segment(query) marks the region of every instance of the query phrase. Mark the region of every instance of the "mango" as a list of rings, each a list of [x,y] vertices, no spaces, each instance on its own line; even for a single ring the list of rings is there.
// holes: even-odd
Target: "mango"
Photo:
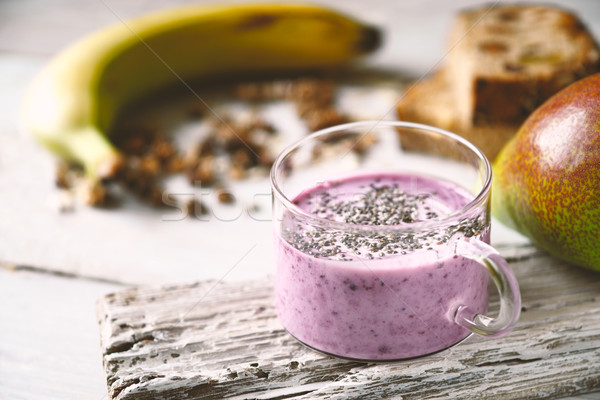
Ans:
[[[532,242],[552,255],[570,264],[600,271],[600,73],[579,80],[552,96],[529,116],[512,139],[503,148],[493,164],[492,213],[501,222],[530,238]]]

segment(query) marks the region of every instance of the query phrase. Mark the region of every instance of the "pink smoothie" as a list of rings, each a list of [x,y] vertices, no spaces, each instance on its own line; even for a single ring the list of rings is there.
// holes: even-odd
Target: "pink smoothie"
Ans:
[[[284,216],[280,234],[276,236],[276,264],[275,295],[278,315],[285,328],[296,338],[307,345],[330,354],[363,360],[387,360],[407,358],[432,353],[446,348],[469,336],[470,332],[451,321],[458,305],[466,305],[476,312],[485,313],[488,302],[488,271],[478,263],[453,254],[453,242],[472,236],[489,241],[483,210],[480,215],[463,216],[443,226],[439,224],[417,232],[396,231],[378,232],[366,235],[326,228],[316,228],[289,213]],[[372,175],[352,177],[341,181],[324,183],[303,193],[293,201],[300,208],[322,219],[338,221],[363,228],[367,225],[409,225],[426,221],[433,221],[460,209],[473,198],[466,190],[451,183],[414,175]]]

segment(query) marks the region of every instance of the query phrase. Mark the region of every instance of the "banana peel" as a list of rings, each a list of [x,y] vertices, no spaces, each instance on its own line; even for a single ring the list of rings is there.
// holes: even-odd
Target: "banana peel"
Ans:
[[[380,30],[335,11],[309,4],[250,4],[189,5],[156,12],[100,30],[83,38],[57,55],[35,78],[26,94],[22,118],[25,129],[33,133],[37,140],[64,161],[82,166],[91,185],[113,176],[122,167],[123,157],[110,140],[111,129],[118,115],[131,104],[157,90],[178,84],[188,86],[187,82],[207,80],[212,77],[257,72],[280,72],[334,67],[346,64],[377,49],[380,43]]]

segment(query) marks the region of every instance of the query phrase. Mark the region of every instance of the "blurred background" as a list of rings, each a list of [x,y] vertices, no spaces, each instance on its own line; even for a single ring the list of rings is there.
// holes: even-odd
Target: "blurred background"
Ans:
[[[168,220],[170,215],[135,202],[129,202],[114,210],[96,209],[78,205],[72,213],[58,213],[54,159],[37,145],[29,134],[19,129],[19,106],[25,89],[34,75],[54,55],[70,43],[97,29],[146,12],[190,1],[165,0],[3,0],[0,4],[0,189],[0,262],[9,265],[20,265],[134,284],[148,284],[206,279],[221,279],[232,266],[237,266],[226,279],[243,279],[270,274],[272,269],[270,225],[268,221],[269,187],[265,179],[251,189],[260,195],[261,218],[248,218],[241,204],[225,211],[227,221]],[[384,43],[380,50],[365,61],[367,65],[386,74],[387,83],[397,79],[398,85],[391,84],[371,97],[358,97],[358,105],[372,105],[368,117],[379,118],[391,111],[404,82],[425,75],[439,64],[446,48],[448,31],[458,10],[490,2],[473,0],[408,2],[404,1],[321,0],[316,3],[332,7],[381,28],[384,34]],[[584,22],[596,37],[600,37],[600,2],[592,0],[551,1],[575,12]],[[504,240],[500,226],[493,240],[497,243]],[[285,110],[274,109],[270,113],[285,117]],[[178,112],[175,104],[169,112]],[[209,3],[199,0],[194,3]]]

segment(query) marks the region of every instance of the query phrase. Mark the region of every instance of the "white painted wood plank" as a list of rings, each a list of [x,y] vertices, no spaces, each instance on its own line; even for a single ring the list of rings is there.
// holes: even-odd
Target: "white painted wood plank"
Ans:
[[[512,263],[523,293],[523,311],[521,320],[512,334],[504,339],[488,340],[474,336],[457,346],[432,356],[397,363],[365,364],[323,356],[300,345],[283,330],[274,314],[270,280],[229,283],[204,282],[192,285],[129,290],[108,296],[100,301],[98,310],[107,379],[112,399],[131,399],[155,396],[166,399],[186,398],[205,399],[229,398],[360,399],[376,399],[395,396],[402,399],[471,398],[475,393],[481,399],[545,399],[600,390],[600,309],[597,300],[600,289],[600,274],[571,267],[547,256],[539,255]]]
[[[0,268],[0,400],[58,399],[71,400],[100,400],[106,397],[106,388],[102,365],[97,325],[94,317],[95,301],[101,296],[124,286],[29,272],[15,271]]]
[[[49,399],[72,400],[87,399],[96,400],[107,399],[106,380],[101,364],[102,358],[99,342],[99,332],[94,316],[94,301],[109,292],[121,290],[121,286],[73,278],[58,277],[53,275],[0,269],[0,398],[4,400],[38,399],[43,400]],[[541,318],[539,313],[548,312],[538,302],[552,297],[544,292],[530,290],[525,297],[527,304],[534,304],[538,310],[530,309],[523,314],[529,319]],[[562,304],[571,303],[570,307],[555,316],[564,322],[571,321],[572,300],[556,295],[556,300]],[[257,361],[260,355],[256,352],[240,366],[240,376],[247,370],[257,372],[258,368],[253,367],[249,364]],[[277,385],[268,386],[267,397],[277,393],[295,391],[290,385],[277,390]],[[600,398],[600,392],[564,398],[586,400],[596,400]],[[582,280],[599,280],[596,276],[581,271],[575,273]],[[304,384],[305,389],[315,390],[323,385],[319,381]],[[549,272],[545,265],[536,271],[532,270],[528,280],[535,279],[535,274]],[[528,329],[532,324],[522,319],[518,329]],[[574,287],[582,287],[580,280],[574,280]],[[468,351],[460,349],[468,343],[455,347],[455,351]],[[288,357],[294,357],[294,353],[283,356],[280,362]],[[201,369],[202,363],[194,364],[189,365]],[[554,393],[551,398],[561,397],[561,393]],[[503,340],[512,341],[512,335]],[[575,333],[580,336],[583,328]],[[304,349],[299,346],[298,351],[302,353]],[[561,275],[556,275],[555,279],[559,280]],[[440,361],[435,358],[432,363]]]

